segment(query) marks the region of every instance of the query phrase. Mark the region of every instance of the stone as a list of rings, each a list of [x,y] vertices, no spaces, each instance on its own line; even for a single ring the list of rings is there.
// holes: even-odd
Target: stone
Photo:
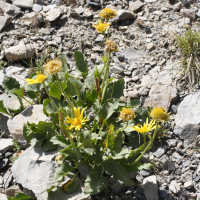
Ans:
[[[181,181],[185,183],[185,182],[190,181],[192,181],[193,177],[193,175],[192,171],[189,171],[185,172],[185,173],[181,175]]]
[[[34,55],[35,51],[35,48],[33,44],[25,44],[21,43],[16,46],[15,46],[8,48],[5,49],[5,55],[7,60],[12,61],[16,61],[21,59],[30,58]]]
[[[136,2],[129,1],[129,8],[132,12],[136,12],[144,6],[145,4],[139,0],[135,1]]]
[[[152,154],[158,158],[162,156],[165,152],[165,149],[162,147],[160,147],[156,150],[157,151]]]
[[[5,174],[3,177],[3,187],[4,189],[8,188],[13,178],[11,170],[9,169]]]
[[[180,12],[181,13],[183,17],[187,17],[194,20],[196,17],[196,10],[190,9],[181,9]]]
[[[16,182],[20,184],[26,189],[33,192],[37,199],[38,200],[46,200],[47,191],[46,190],[52,186],[55,182],[54,175],[55,171],[58,167],[57,163],[55,162],[55,158],[57,151],[51,151],[43,152],[40,148],[34,149],[33,147],[29,147],[29,148],[25,150],[23,154],[20,155],[13,165],[11,169]],[[64,193],[60,187],[54,192],[49,192],[48,200],[60,200],[64,199],[73,200],[91,200],[90,196],[83,193],[83,185],[79,178],[78,181],[78,186],[77,190],[72,193],[68,194]],[[66,181],[71,179],[68,177],[66,177]]]
[[[3,158],[5,159],[0,159],[0,170],[4,168],[4,166],[5,168],[8,163],[8,158]]]
[[[0,16],[0,32],[8,25],[12,22],[12,18],[8,15],[3,15],[5,16]]]
[[[154,175],[144,178],[143,183],[143,189],[145,196],[147,200],[159,200],[158,190],[158,186],[156,177],[157,176]]]
[[[175,122],[174,133],[180,136],[181,139],[187,140],[191,143],[195,140],[197,135],[199,134],[200,126],[199,127],[200,121],[199,115],[200,113],[200,103],[199,105],[200,99],[200,92],[192,94],[191,94],[185,97],[178,107],[177,113],[175,117]]]
[[[152,42],[147,45],[147,50],[151,51],[152,50],[154,49],[154,43]]]
[[[1,121],[0,125],[0,129],[1,133],[6,135],[7,136],[10,134],[8,130],[7,123],[7,122],[9,118],[6,114],[4,114],[0,113],[0,123]]]
[[[190,189],[194,186],[193,181],[188,181],[184,183],[184,188],[189,189]]]
[[[39,12],[43,9],[43,5],[39,4],[33,4],[32,10],[35,12]]]
[[[77,0],[64,0],[62,1],[68,5],[68,6],[72,5],[76,5],[77,4]]]
[[[45,121],[49,118],[43,113],[43,105],[33,105],[26,109],[21,113],[17,115],[13,118],[8,120],[7,124],[11,135],[13,138],[18,140],[18,142],[25,146],[27,145],[27,143],[23,136],[23,125],[28,122],[31,123],[36,123],[36,124],[40,121]]]
[[[144,107],[149,107],[147,106],[154,107],[161,107],[167,110],[172,102],[176,101],[177,97],[177,89],[173,87],[166,85],[154,84],[151,88],[149,95],[146,99],[144,105]]]
[[[59,17],[61,13],[59,8],[55,8],[50,10],[46,13],[46,19],[51,22],[54,21],[59,18]]]
[[[33,0],[14,0],[13,4],[19,7],[26,8],[32,8],[33,4]]]
[[[178,27],[181,28],[181,27],[185,27],[185,26],[190,24],[190,18],[184,17],[186,18],[182,18],[178,20],[179,24],[178,22]]]
[[[177,183],[176,180],[174,180],[170,182],[169,189],[172,193],[176,194],[180,191],[180,187]]]
[[[139,94],[137,90],[137,89],[132,90],[134,91],[128,91],[127,95],[129,96],[127,97],[134,98],[135,99],[136,97],[136,99],[139,98]]]
[[[141,82],[141,86],[147,86],[149,88],[153,85],[154,81],[152,79],[149,75],[145,75],[142,79]]]
[[[6,195],[1,193],[0,194],[0,199],[3,200],[8,200]]]
[[[126,10],[121,9],[123,10],[118,10],[117,13],[116,20],[117,20],[121,21],[119,20],[132,19],[136,19],[137,17],[138,16],[134,13],[130,11]]]
[[[170,171],[168,172],[173,172],[171,171],[175,170],[175,164],[173,162],[169,161],[165,161],[163,164],[163,167],[164,169]]]
[[[6,14],[10,16],[11,17],[15,17],[21,13],[21,9],[18,7],[12,4],[2,1],[0,1],[0,10],[1,8],[4,12],[4,14]]]
[[[0,138],[0,153],[4,154],[8,151],[13,149],[14,145],[13,147],[13,141],[11,140],[14,140],[9,138],[3,139],[5,138]]]

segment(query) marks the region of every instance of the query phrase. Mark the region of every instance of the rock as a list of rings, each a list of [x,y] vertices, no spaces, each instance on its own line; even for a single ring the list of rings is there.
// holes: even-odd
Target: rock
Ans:
[[[3,200],[8,200],[6,195],[1,193],[0,194],[0,199]]]
[[[0,16],[0,32],[8,25],[12,22],[12,18],[8,15],[4,15],[6,16]]]
[[[3,139],[5,138],[0,138],[0,153],[4,154],[8,151],[13,149],[13,143],[12,140],[14,140],[9,138]]]
[[[28,122],[31,123],[36,123],[36,124],[40,121],[44,121],[48,119],[48,118],[43,112],[43,105],[34,105],[26,109],[21,113],[17,115],[13,118],[8,120],[7,125],[8,123],[8,128],[12,137],[15,139],[17,139],[19,143],[20,143],[23,145],[27,145],[27,143],[23,136],[23,125]]]
[[[55,158],[57,151],[51,151],[43,152],[40,148],[36,149],[30,147],[25,150],[23,154],[20,155],[13,165],[11,169],[13,174],[13,176],[16,180],[16,182],[21,184],[25,189],[32,191],[37,198],[37,200],[45,200],[47,194],[46,190],[52,186],[55,182],[54,177],[54,173],[58,166],[56,162],[55,163]],[[83,200],[90,199],[88,195],[83,194],[83,186],[80,180],[78,178],[78,187],[76,191],[72,193],[68,194],[64,193],[60,187],[54,192],[50,192],[48,198],[50,200],[61,200],[65,199],[72,200]],[[69,177],[66,179],[69,180]]]
[[[61,13],[59,8],[55,8],[50,10],[46,13],[46,19],[51,22],[54,21],[59,18],[59,17]]]
[[[158,186],[156,176],[154,175],[147,177],[143,180],[143,189],[145,196],[147,200],[159,200],[158,190]]]
[[[0,129],[1,133],[3,133],[7,136],[10,134],[8,130],[7,123],[7,122],[9,118],[6,114],[4,114],[0,113],[0,123],[1,121],[0,125]]]
[[[185,173],[181,175],[181,181],[183,182],[192,181],[193,177],[193,175],[192,171],[189,171],[185,172]]]
[[[175,164],[174,163],[170,161],[167,161],[163,163],[163,167],[164,169],[170,171],[168,172],[173,172],[171,171],[175,170]]]
[[[6,14],[10,16],[11,17],[15,17],[21,13],[21,9],[18,7],[12,4],[6,3],[8,2],[0,1],[0,10],[1,8],[4,12],[4,14]]]
[[[33,4],[32,10],[35,12],[39,12],[43,9],[43,5],[39,4]]]
[[[19,45],[11,47],[7,49],[6,47],[5,51],[5,55],[7,59],[7,60],[12,61],[20,60],[21,59],[30,58],[34,55],[35,51],[34,45],[30,44],[26,44],[26,45],[22,43],[19,44]]]
[[[5,174],[3,178],[3,185],[4,189],[8,188],[10,184],[10,182],[11,182],[13,178],[11,170],[8,170]]]
[[[76,5],[77,4],[77,0],[64,0],[62,1],[68,5],[68,6],[72,5]]]
[[[3,158],[5,159],[0,159],[0,170],[4,168],[4,166],[5,168],[8,163],[8,158]]]
[[[181,13],[183,17],[187,17],[194,20],[196,17],[196,10],[188,9],[181,9],[180,12]]]
[[[145,5],[144,3],[139,0],[135,1],[136,2],[129,1],[129,8],[132,12],[136,12],[137,11]]]
[[[174,6],[173,4],[173,9],[176,13],[177,12],[183,7],[183,4],[180,2],[176,3]]]
[[[19,7],[26,8],[32,8],[33,4],[33,0],[14,0],[13,4]]]
[[[141,86],[147,86],[149,88],[153,85],[154,81],[152,79],[149,75],[145,75],[142,79],[141,82]]]
[[[194,186],[193,181],[188,181],[184,183],[184,188],[189,189],[190,189]]]
[[[146,99],[144,105],[144,107],[150,106],[151,107],[161,107],[167,110],[169,107],[171,102],[176,101],[177,97],[177,89],[173,87],[166,85],[164,85],[154,84],[151,88],[149,95]]]
[[[175,194],[176,194],[180,191],[180,187],[174,179],[173,182],[172,180],[169,186],[169,190]]]
[[[136,19],[137,17],[138,16],[134,13],[130,11],[126,10],[119,10],[118,9],[117,14],[116,18],[113,18],[120,21],[120,20],[131,19]]]
[[[139,94],[137,90],[137,89],[132,90],[134,91],[128,91],[127,95],[129,96],[127,97],[134,98],[135,99],[136,97],[136,99],[139,98]]]
[[[154,43],[152,42],[153,43],[149,43],[147,46],[147,50],[151,51],[152,50],[154,49]]]
[[[184,27],[189,24],[190,24],[190,18],[186,18],[188,17],[177,20],[179,21],[178,27],[179,25],[179,28]]]
[[[185,97],[178,107],[177,113],[175,117],[175,122],[174,133],[180,136],[180,138],[185,140],[187,139],[191,144],[195,139],[198,134],[199,134],[200,126],[199,127],[200,121],[199,115],[200,113],[200,103],[199,105],[200,99],[200,92],[192,94],[191,94]]]
[[[162,156],[165,152],[165,149],[161,147],[160,147],[156,150],[157,151],[152,154],[158,158]]]

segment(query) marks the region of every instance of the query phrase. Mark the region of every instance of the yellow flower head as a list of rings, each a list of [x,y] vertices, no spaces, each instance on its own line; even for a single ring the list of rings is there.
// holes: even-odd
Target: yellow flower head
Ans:
[[[156,128],[155,121],[156,120],[151,120],[149,124],[148,122],[148,118],[147,117],[146,123],[143,124],[143,126],[139,124],[135,126],[131,127],[133,129],[142,134],[145,134],[152,130]]]
[[[153,120],[160,121],[168,121],[169,119],[169,113],[167,113],[164,109],[160,107],[157,107],[155,108],[151,111],[150,116]]]
[[[67,120],[64,122],[69,123],[73,125],[68,126],[67,129],[70,129],[75,128],[75,130],[80,130],[80,129],[85,122],[88,121],[85,116],[83,119],[83,114],[84,110],[83,108],[81,112],[80,107],[76,108],[74,106],[75,118],[66,117]]]
[[[57,58],[58,59],[52,60],[51,60],[44,65],[44,71],[48,74],[55,74],[61,70],[62,68],[62,62],[61,60]]]
[[[96,31],[99,33],[105,32],[109,27],[111,24],[112,23],[102,23],[101,19],[100,21],[99,19],[98,23],[93,25],[94,28],[96,28]]]
[[[110,53],[114,51],[117,52],[118,51],[118,47],[116,43],[113,41],[109,40],[105,42],[106,46],[106,52]]]
[[[130,120],[136,117],[135,111],[134,111],[129,108],[123,108],[121,112],[120,113],[119,119],[120,118],[126,121]]]
[[[99,14],[99,16],[103,19],[109,20],[109,19],[113,18],[117,15],[116,11],[109,8],[106,8],[102,10]]]
[[[43,83],[46,79],[48,76],[46,76],[40,73],[37,73],[36,78],[36,79],[25,78],[27,79],[25,80],[27,83],[27,85],[39,83]]]

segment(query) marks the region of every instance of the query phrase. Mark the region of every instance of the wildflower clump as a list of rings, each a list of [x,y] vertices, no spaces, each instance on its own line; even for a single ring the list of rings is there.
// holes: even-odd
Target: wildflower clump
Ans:
[[[106,8],[102,10],[99,14],[99,16],[103,19],[109,20],[110,19],[114,18],[117,14],[115,10],[108,8]]]
[[[150,116],[151,118],[157,121],[164,121],[165,122],[169,120],[169,113],[166,112],[165,109],[164,109],[160,107],[157,107],[155,108],[151,111]]]
[[[130,109],[131,108],[123,108],[121,112],[120,113],[119,119],[120,118],[126,121],[133,119],[136,117],[135,111]]]
[[[105,23],[104,21],[104,23],[100,20],[99,19],[98,23],[93,25],[93,26],[96,30],[98,33],[105,33],[105,32],[109,27],[111,24],[112,23]]]
[[[37,73],[36,78],[36,79],[25,78],[27,79],[25,80],[27,83],[27,85],[39,83],[43,83],[46,79],[48,76],[44,75],[41,73]]]
[[[75,118],[66,117],[67,120],[64,122],[69,123],[73,125],[68,126],[67,129],[70,129],[75,128],[75,130],[80,130],[82,126],[83,125],[84,125],[86,121],[88,121],[85,116],[84,118],[83,115],[84,109],[82,109],[82,112],[80,108],[81,107],[76,108],[74,107]]]
[[[118,47],[116,43],[113,41],[109,40],[105,42],[106,46],[106,52],[109,53],[114,52],[112,51],[117,52],[118,51]]]
[[[51,60],[44,65],[44,71],[48,74],[55,74],[59,72],[62,68],[62,62],[61,60],[57,58],[58,59],[52,60]]]

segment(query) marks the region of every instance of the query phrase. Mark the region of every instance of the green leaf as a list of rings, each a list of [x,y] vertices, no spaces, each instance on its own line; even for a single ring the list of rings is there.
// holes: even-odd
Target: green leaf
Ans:
[[[72,180],[70,180],[62,186],[63,191],[67,193],[67,194],[71,193],[75,191],[78,185],[78,181],[77,180],[76,175],[75,175]]]
[[[35,197],[31,197],[24,193],[18,193],[14,196],[16,197],[8,197],[7,196],[8,200],[36,200],[36,198]]]
[[[111,102],[109,105],[109,107],[107,113],[108,111],[106,119],[109,119],[107,118],[111,117],[112,114],[118,109],[119,101],[118,100],[116,101],[112,104]]]
[[[54,176],[56,181],[58,182],[63,180],[64,179],[64,175],[65,177],[68,173],[69,172],[71,171],[71,166],[67,163],[62,163],[60,166],[55,172]]]
[[[10,91],[11,90],[15,90],[13,89],[17,90],[15,89],[20,89],[20,85],[18,81],[14,78],[10,77],[4,77],[2,84],[2,86],[6,93],[9,93]]]
[[[94,102],[98,97],[98,93],[97,93],[96,89],[93,90],[88,92],[86,95],[87,100]]]
[[[148,170],[152,168],[152,164],[150,163],[137,163],[132,166],[126,166],[126,169],[130,172],[136,172],[141,170],[144,169]]]
[[[53,97],[58,99],[59,101],[62,94],[62,90],[58,82],[59,81],[55,81],[51,86],[49,92],[49,94]],[[68,88],[67,87],[66,83],[62,82],[61,83],[64,89]]]
[[[81,52],[77,51],[74,52],[74,57],[76,64],[76,69],[81,72],[82,72],[82,75],[85,76],[86,76],[86,75],[88,71],[88,66],[87,62],[84,57],[84,56]]]
[[[84,193],[87,194],[93,195],[100,192],[108,187],[108,182],[106,178],[107,177],[102,176],[98,176],[98,174],[94,173],[90,173],[92,174],[88,175],[86,181],[85,179],[84,189]]]
[[[60,72],[58,74],[62,76],[63,78],[68,71],[69,73],[70,67],[68,63],[67,64],[67,59],[65,54],[63,53],[61,53],[60,56],[60,58],[62,62],[62,68]]]
[[[66,82],[67,86],[67,88],[65,90],[66,94],[73,96],[77,95],[76,94],[76,91],[73,85],[70,80],[67,80],[67,84]]]
[[[6,108],[4,107],[3,100],[1,100],[0,103],[0,112],[3,113],[10,115]]]
[[[96,83],[95,78],[95,74],[94,76],[95,70],[92,70],[86,77],[84,82],[87,87],[91,90],[93,90],[95,86]]]
[[[127,148],[122,148],[120,152],[119,153],[115,153],[114,157],[113,155],[112,158],[112,159],[116,160],[117,159],[121,159],[126,158],[127,159],[131,153],[131,152],[132,151]]]
[[[103,163],[103,165],[105,169],[105,171],[106,171],[111,175],[112,175],[118,179],[124,182],[126,186],[131,186],[135,183],[129,179],[127,179],[127,173],[124,167],[120,164],[111,159],[108,160],[105,160]]]
[[[126,144],[129,146],[133,146],[134,148],[138,148],[140,146],[139,139],[139,134],[135,131],[133,132],[129,133],[131,134],[127,134],[128,136],[128,142]]]
[[[102,61],[106,62],[107,60],[107,59],[103,54],[102,59]]]
[[[125,137],[123,133],[121,132],[119,132],[116,137],[115,139],[114,146],[114,150],[117,151],[120,149],[121,149],[121,147],[124,142]]]
[[[64,136],[59,135],[55,135],[57,136],[52,137],[50,141],[54,144],[57,145],[61,145],[59,146],[65,147],[69,145],[70,145],[69,139],[68,141]]]
[[[13,93],[23,98],[24,96],[24,87],[21,88],[16,90],[12,90],[12,94]]]
[[[86,131],[82,132],[82,135],[81,136],[83,137],[83,141],[82,141],[84,149],[85,148],[93,148],[93,145],[90,134],[90,131]]]
[[[137,99],[130,99],[127,103],[127,107],[135,107],[140,105],[140,101]]]
[[[114,127],[112,123],[109,127],[109,128],[106,140],[105,139],[104,145],[107,149],[108,148],[112,149],[114,146],[114,144],[116,136],[114,131]]]
[[[51,137],[43,141],[41,148],[44,152],[47,151],[54,150],[58,148],[50,141],[50,139]]]

